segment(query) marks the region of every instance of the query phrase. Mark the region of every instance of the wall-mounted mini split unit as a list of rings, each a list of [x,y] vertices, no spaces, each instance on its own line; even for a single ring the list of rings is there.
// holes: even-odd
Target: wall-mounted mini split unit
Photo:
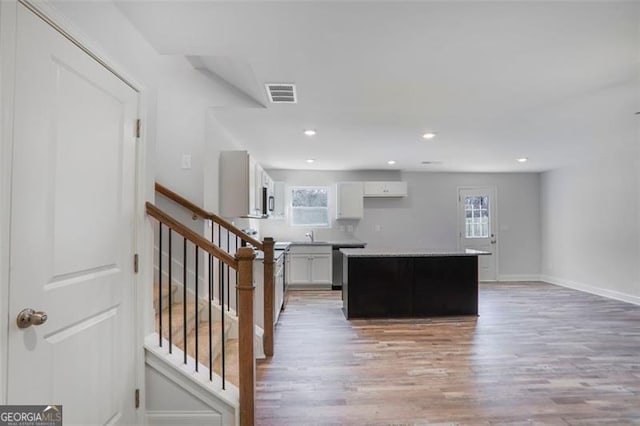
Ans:
[[[296,88],[294,84],[282,83],[267,83],[265,85],[269,99],[273,103],[297,103]]]

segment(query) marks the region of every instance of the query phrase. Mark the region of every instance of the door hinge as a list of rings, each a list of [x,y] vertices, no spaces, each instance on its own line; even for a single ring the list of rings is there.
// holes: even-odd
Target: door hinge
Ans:
[[[135,397],[134,395],[135,401],[135,408],[139,408],[140,404],[140,391],[141,390],[137,389],[135,391]]]
[[[140,138],[141,134],[141,121],[142,120],[138,119],[136,121],[136,138]]]
[[[139,256],[136,252],[136,254],[134,254],[134,273],[138,273],[139,269]]]

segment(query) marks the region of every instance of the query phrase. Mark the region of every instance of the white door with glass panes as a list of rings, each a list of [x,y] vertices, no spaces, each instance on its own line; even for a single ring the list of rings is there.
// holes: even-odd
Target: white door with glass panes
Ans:
[[[459,188],[458,206],[459,214],[459,244],[461,249],[474,249],[492,253],[478,257],[479,281],[497,281],[497,216],[496,187],[476,187],[474,188]]]

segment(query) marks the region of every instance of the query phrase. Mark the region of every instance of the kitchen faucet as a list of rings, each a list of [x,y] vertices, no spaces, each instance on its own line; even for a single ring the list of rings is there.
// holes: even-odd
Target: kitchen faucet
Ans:
[[[309,237],[311,242],[313,243],[314,241],[314,231],[312,230],[304,235],[307,237]]]

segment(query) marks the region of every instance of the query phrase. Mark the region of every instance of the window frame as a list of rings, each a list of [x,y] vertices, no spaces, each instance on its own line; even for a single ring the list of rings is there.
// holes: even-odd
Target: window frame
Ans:
[[[289,225],[292,227],[321,228],[327,228],[331,227],[331,189],[329,185],[292,185],[288,187],[287,195],[288,197]],[[293,207],[293,191],[300,190],[308,190],[310,189],[322,189],[326,191],[327,197],[327,202],[326,207]],[[317,209],[326,208],[327,214],[327,223],[304,224],[294,223],[294,209],[303,209],[306,208],[310,208]]]
[[[489,236],[492,232],[491,227],[490,214],[490,209],[488,196],[481,196],[475,195],[473,196],[467,196],[463,201],[465,220],[464,233],[466,239],[480,239],[489,238]],[[486,206],[485,208],[481,207],[477,208],[471,205],[471,209],[467,209],[467,199],[471,197],[487,198]],[[476,235],[475,230],[477,226],[480,226],[483,231],[486,225],[487,232],[485,236],[483,233]],[[466,214],[469,210],[471,213],[471,218],[467,217]],[[472,230],[471,236],[468,232],[470,226]],[[481,215],[486,211],[486,216]],[[474,215],[478,212],[478,216]]]

